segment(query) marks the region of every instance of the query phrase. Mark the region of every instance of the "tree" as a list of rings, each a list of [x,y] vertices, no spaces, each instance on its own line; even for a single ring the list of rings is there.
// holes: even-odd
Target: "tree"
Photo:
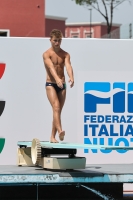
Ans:
[[[112,29],[113,15],[114,9],[125,1],[129,1],[131,4],[130,0],[75,0],[76,4],[83,5],[88,6],[86,7],[90,6],[99,12],[105,19],[107,23],[107,33],[110,37],[111,29]],[[105,11],[105,13],[102,12],[100,8],[100,3],[102,3]],[[110,9],[110,18],[109,15],[109,11]],[[109,10],[108,9],[109,7]]]

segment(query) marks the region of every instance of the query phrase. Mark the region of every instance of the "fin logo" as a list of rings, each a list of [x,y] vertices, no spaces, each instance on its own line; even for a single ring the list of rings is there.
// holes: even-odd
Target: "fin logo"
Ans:
[[[126,111],[129,113],[133,113],[133,82],[131,82],[127,84],[123,82],[115,82],[111,84],[110,82],[85,82],[84,85],[84,112],[89,113],[96,113],[97,111],[97,105],[100,104],[112,104],[112,111],[115,113],[123,113]],[[127,105],[125,105],[125,100],[127,97]]]
[[[2,78],[5,71],[6,64],[4,63],[0,63],[0,80]],[[5,106],[5,101],[1,100],[3,101],[0,100],[0,116],[1,116],[4,110]],[[4,147],[5,143],[5,138],[0,138],[0,153],[1,153]]]

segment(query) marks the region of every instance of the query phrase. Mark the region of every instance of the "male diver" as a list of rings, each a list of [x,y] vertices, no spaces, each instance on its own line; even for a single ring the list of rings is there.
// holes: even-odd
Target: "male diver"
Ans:
[[[47,51],[43,53],[43,57],[44,63],[46,70],[47,75],[46,80],[46,91],[48,99],[52,107],[53,111],[53,116],[52,131],[50,139],[50,142],[54,143],[58,143],[58,142],[55,137],[58,130],[59,138],[62,142],[64,140],[65,132],[62,128],[61,121],[61,112],[65,101],[66,95],[66,87],[64,71],[64,66],[66,67],[67,75],[68,73],[70,86],[72,88],[74,85],[74,78],[73,71],[70,60],[70,55],[62,49],[60,48],[62,39],[63,36],[61,31],[56,29],[53,29],[50,34],[50,38],[51,46]]]

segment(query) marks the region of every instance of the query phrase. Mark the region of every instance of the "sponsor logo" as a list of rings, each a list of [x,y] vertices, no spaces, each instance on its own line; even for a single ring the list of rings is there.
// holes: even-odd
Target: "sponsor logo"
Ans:
[[[123,82],[112,82],[114,83],[106,82],[85,82],[84,85],[84,144],[91,144],[117,146],[121,145],[126,146],[132,146],[133,138],[133,83],[131,82],[127,83]],[[109,153],[113,150],[101,150],[102,153]],[[125,153],[127,150],[116,150],[120,153]],[[93,153],[97,153],[98,150],[92,150]],[[89,150],[85,150],[85,154],[89,152]]]
[[[5,143],[5,138],[0,138],[0,153],[1,153],[4,147]]]
[[[5,106],[5,101],[0,101],[0,116],[1,116],[4,110]]]
[[[0,80],[2,78],[5,71],[6,64],[4,63],[0,63]],[[0,101],[0,116],[1,116],[4,110],[5,106],[5,101],[1,100],[3,101]],[[5,138],[0,138],[0,153],[1,153],[4,147],[5,143]]]
[[[46,160],[46,164],[49,164],[50,162],[50,160]]]
[[[123,113],[127,110],[128,113],[133,113],[133,83],[129,83],[126,85],[125,83],[121,82],[114,82],[111,86],[111,83],[107,82],[86,82],[84,86],[84,101],[85,99],[84,107],[84,111],[87,113],[96,113],[97,111],[97,105],[104,104],[110,104],[111,108],[112,106],[112,111],[115,113]],[[112,85],[113,94],[112,96],[111,91],[111,87]],[[125,104],[125,100],[127,96],[127,105]],[[124,90],[127,89],[127,92]]]
[[[0,63],[0,79],[1,79],[4,73],[6,65],[5,63]]]

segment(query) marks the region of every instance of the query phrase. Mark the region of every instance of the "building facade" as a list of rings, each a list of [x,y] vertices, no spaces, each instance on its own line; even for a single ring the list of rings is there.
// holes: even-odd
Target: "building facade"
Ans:
[[[58,29],[62,31],[64,38],[65,36],[65,29],[66,27],[65,22],[67,18],[54,16],[50,16],[46,15],[45,18],[45,37],[49,37],[50,33],[52,29]]]
[[[81,38],[85,38],[89,37],[96,38],[102,38],[107,37],[107,26],[105,22],[91,23],[91,24],[86,22],[76,23],[66,23],[66,19],[68,19],[64,17],[52,16],[45,15],[45,0],[0,0],[0,36],[23,37],[49,37],[50,33],[52,29],[58,29],[62,31],[64,37],[77,38],[75,37]],[[112,27],[112,31],[111,38],[120,38],[120,24],[113,24]]]
[[[74,38],[105,38],[107,37],[107,24],[104,22],[94,22],[90,24],[91,23],[86,22],[82,22],[80,23],[66,23],[65,36],[65,37]],[[119,39],[120,37],[120,24],[112,24],[112,31],[111,29],[112,34],[112,38],[116,38]]]
[[[45,0],[20,0],[18,4],[18,0],[0,0],[0,35],[3,36],[23,37],[44,37],[45,35]]]

